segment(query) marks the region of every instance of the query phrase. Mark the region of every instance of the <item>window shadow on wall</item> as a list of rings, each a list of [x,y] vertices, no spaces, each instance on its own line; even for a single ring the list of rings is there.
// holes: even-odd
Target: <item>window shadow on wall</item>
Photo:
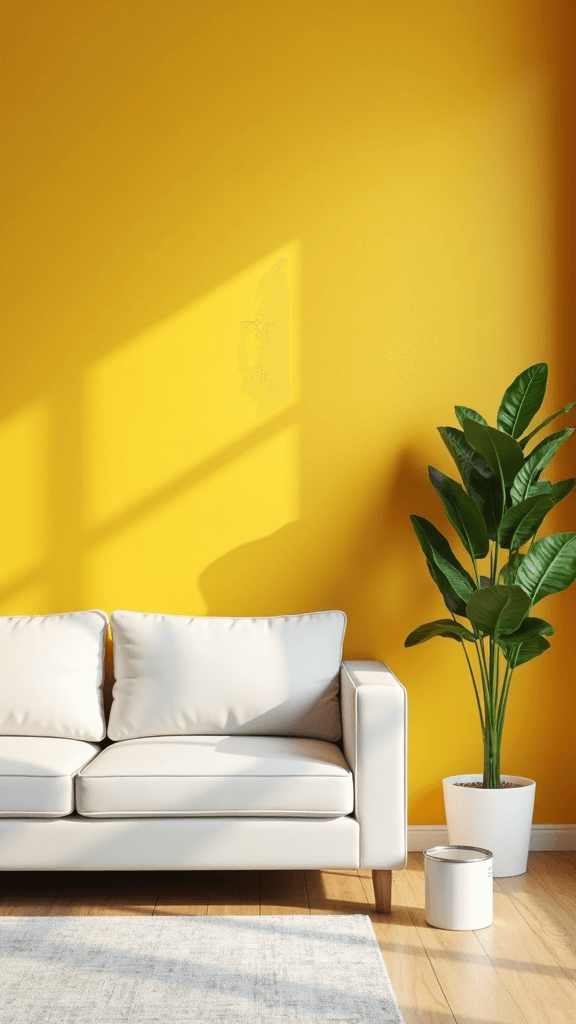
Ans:
[[[42,417],[21,437],[31,440],[15,462],[29,460],[31,474],[45,480],[46,491],[27,513],[41,523],[47,557],[37,559],[23,571],[7,575],[0,597],[11,614],[84,608],[87,598],[86,562],[100,547],[123,537],[171,509],[231,470],[237,475],[228,497],[209,492],[196,519],[179,525],[183,559],[207,522],[215,524],[221,514],[223,534],[235,502],[240,516],[244,498],[253,502],[252,490],[260,488],[259,513],[269,505],[273,521],[284,501],[295,511],[297,498],[297,436],[300,414],[297,402],[292,400],[296,368],[297,323],[290,338],[290,295],[286,277],[287,257],[279,257],[260,278],[255,297],[255,319],[234,323],[235,308],[250,309],[250,300],[243,306],[242,272],[220,286],[176,316],[108,355],[104,361],[78,359],[47,380],[42,397]],[[288,461],[284,491],[277,492],[284,466],[272,467],[272,495],[268,497],[265,480],[257,481],[251,461],[279,438],[293,439],[278,450]],[[211,327],[214,311],[223,318],[214,353],[202,332]],[[179,537],[155,530],[155,549],[175,547]],[[296,242],[286,247],[292,256],[295,288],[300,287]],[[34,609],[33,589],[44,594],[43,607]],[[169,457],[177,444],[182,448],[177,460]],[[142,468],[135,475],[132,463],[139,460]],[[239,535],[232,522],[228,524],[233,536]],[[170,465],[183,469],[171,474]],[[143,561],[155,553],[147,549]],[[270,469],[270,454],[264,464]],[[202,402],[203,414],[195,406]]]
[[[349,534],[345,548],[333,553],[332,569],[324,563],[324,555],[318,547],[318,525],[307,518],[288,524],[271,535],[238,547],[209,565],[200,575],[200,586],[210,615],[269,615],[335,608],[343,609],[348,618],[345,649],[348,656],[377,657],[386,649],[393,658],[409,631],[421,622],[434,601],[439,618],[442,614],[442,600],[430,579],[409,519],[410,513],[418,513],[439,521],[434,492],[428,483],[426,467],[413,449],[407,448],[400,453],[394,469],[364,501],[364,507]],[[326,508],[326,517],[335,513],[332,509]],[[301,459],[306,462],[305,447]]]

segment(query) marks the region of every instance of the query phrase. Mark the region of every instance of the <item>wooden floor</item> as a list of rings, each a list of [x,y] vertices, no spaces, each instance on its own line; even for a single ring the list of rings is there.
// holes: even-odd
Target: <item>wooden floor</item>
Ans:
[[[412,853],[405,870],[393,873],[393,909],[390,915],[374,913],[370,871],[213,872],[63,873],[0,873],[0,915],[18,915],[319,914],[370,913],[394,990],[408,1024],[576,1024],[576,853],[531,853],[528,874],[494,881],[494,926],[477,932],[456,932],[433,929],[424,920],[424,879],[422,854]]]

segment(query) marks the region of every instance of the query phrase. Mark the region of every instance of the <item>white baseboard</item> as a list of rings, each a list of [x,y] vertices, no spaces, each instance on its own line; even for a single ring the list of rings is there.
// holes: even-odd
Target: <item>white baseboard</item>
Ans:
[[[576,851],[576,824],[534,824],[531,831],[530,850],[539,851]],[[436,845],[446,845],[448,841],[448,834],[446,826],[440,825],[408,825],[408,851],[421,851]]]

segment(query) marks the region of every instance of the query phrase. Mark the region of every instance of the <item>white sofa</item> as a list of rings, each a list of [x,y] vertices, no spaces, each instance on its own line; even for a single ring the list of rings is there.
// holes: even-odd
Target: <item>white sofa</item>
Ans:
[[[5,870],[232,869],[372,868],[378,909],[390,910],[391,872],[406,862],[406,691],[385,665],[374,661],[341,661],[346,616],[336,611],[258,618],[189,617],[120,611],[111,614],[115,680],[110,715],[106,722],[102,697],[107,616],[101,611],[0,619],[0,868]]]

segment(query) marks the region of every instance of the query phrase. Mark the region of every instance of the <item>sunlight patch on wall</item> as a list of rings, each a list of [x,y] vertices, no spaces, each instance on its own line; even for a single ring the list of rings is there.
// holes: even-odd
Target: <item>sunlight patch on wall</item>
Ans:
[[[287,278],[288,259],[282,256],[269,269],[260,280],[255,297],[259,303],[255,319],[241,323],[239,354],[239,368],[243,378],[242,393],[251,396],[257,404],[260,417],[284,406],[289,402],[292,388],[290,360],[290,291]]]
[[[300,269],[299,242],[293,240],[192,302],[189,306],[91,365],[85,374],[85,518],[89,530],[114,520],[214,455],[282,412],[294,407],[297,401],[298,315]]]
[[[291,424],[195,485],[149,511],[94,545],[86,560],[86,585],[96,606],[130,608],[179,614],[206,614],[210,610],[197,582],[201,573],[215,561],[245,544],[270,534],[299,517],[299,427]],[[235,582],[240,594],[252,584],[249,576]]]
[[[48,545],[47,470],[46,434],[47,428],[47,407],[44,401],[39,400],[25,406],[0,422],[0,463],[2,470],[4,499],[2,503],[1,517],[3,542],[0,563],[0,608],[6,614],[14,614],[15,605],[27,609],[31,598],[35,604],[42,588],[30,582],[29,577],[46,558]]]

